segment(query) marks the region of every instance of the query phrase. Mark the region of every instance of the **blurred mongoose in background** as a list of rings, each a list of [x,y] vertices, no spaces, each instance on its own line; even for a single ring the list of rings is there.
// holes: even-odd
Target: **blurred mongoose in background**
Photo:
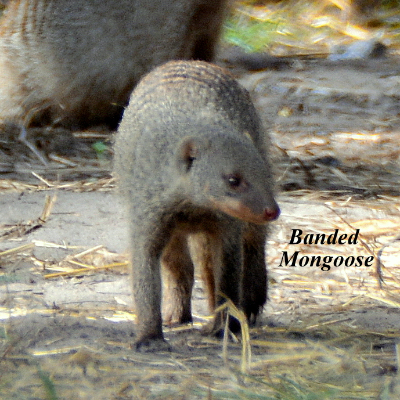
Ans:
[[[272,178],[267,156],[268,144],[258,116],[247,92],[227,73],[219,67],[201,61],[178,61],[168,63],[150,72],[134,90],[118,131],[115,147],[115,171],[129,208],[133,292],[137,316],[137,349],[158,349],[166,345],[162,330],[162,318],[169,323],[184,323],[192,321],[191,296],[194,280],[194,264],[199,267],[208,292],[209,303],[212,309],[227,297],[244,311],[249,320],[254,320],[265,302],[267,293],[267,274],[265,260],[265,245],[268,222],[278,217],[279,209],[274,199]],[[162,280],[165,299],[162,311]]]
[[[60,126],[72,129],[83,129],[90,126],[104,125],[112,129],[116,128],[133,88],[142,76],[157,65],[173,59],[197,59],[209,61],[213,58],[215,46],[218,39],[226,7],[227,0],[14,0],[9,2],[0,22],[0,123],[17,123],[26,127],[47,125]]]

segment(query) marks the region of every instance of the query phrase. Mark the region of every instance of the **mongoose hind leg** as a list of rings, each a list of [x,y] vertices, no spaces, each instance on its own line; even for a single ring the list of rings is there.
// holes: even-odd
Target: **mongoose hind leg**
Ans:
[[[191,235],[190,234],[189,241],[190,254],[194,263],[199,269],[206,293],[209,310],[210,312],[214,312],[216,304],[216,271],[221,270],[222,266],[222,242],[217,238],[205,232],[199,232]]]
[[[168,324],[175,323],[187,323],[192,321],[191,306],[191,297],[194,280],[194,269],[188,248],[187,237],[182,233],[176,233],[171,238],[164,251],[161,259],[163,280],[165,292],[163,296],[163,316],[164,322]]]
[[[210,312],[214,312],[216,307],[224,303],[228,298],[234,302],[234,304],[239,305],[240,291],[241,249],[240,238],[236,229],[224,231],[224,236],[219,232],[201,232],[190,235],[189,243],[190,250],[194,264],[199,268],[207,295]],[[226,311],[216,313],[213,321],[204,328],[204,333],[207,334],[211,333],[221,337],[225,325]],[[237,321],[231,317],[229,325],[230,329],[236,332],[240,329]]]

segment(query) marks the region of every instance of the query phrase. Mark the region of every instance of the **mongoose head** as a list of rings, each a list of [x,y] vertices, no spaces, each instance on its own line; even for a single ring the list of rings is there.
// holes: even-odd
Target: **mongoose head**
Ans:
[[[224,213],[244,221],[259,224],[264,224],[279,217],[280,210],[273,196],[273,187],[270,169],[254,145],[251,139],[243,135],[212,132],[208,134],[194,137],[187,137],[182,140],[177,151],[178,167],[183,179],[183,189],[187,197],[192,201],[194,205],[211,207]]]

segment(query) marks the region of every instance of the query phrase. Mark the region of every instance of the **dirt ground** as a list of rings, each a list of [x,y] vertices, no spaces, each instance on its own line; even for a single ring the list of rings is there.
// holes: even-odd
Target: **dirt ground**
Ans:
[[[127,221],[110,172],[110,154],[83,159],[78,156],[59,158],[50,153],[51,163],[46,167],[26,150],[3,141],[0,147],[0,398],[5,399],[206,399],[318,399],[399,399],[398,363],[400,328],[400,290],[398,266],[400,258],[400,146],[400,69],[398,57],[383,60],[364,60],[332,63],[325,60],[294,60],[289,68],[241,74],[241,81],[251,92],[271,136],[271,152],[276,174],[281,217],[272,225],[267,244],[270,279],[269,301],[256,327],[250,329],[250,343],[239,338],[229,341],[226,352],[221,341],[201,335],[201,327],[208,319],[201,282],[197,281],[194,296],[195,323],[191,326],[166,327],[166,337],[173,349],[172,353],[136,354],[130,346],[134,339],[134,322],[127,269]],[[355,234],[359,228],[357,244],[289,244],[293,229],[301,229],[304,234]],[[330,269],[309,265],[306,258],[314,255],[331,256]],[[285,265],[284,254],[290,257],[299,251],[297,266]],[[363,263],[370,256],[372,265],[356,267],[352,261],[361,255]],[[253,356],[249,362],[244,345],[249,344]],[[76,139],[86,147],[88,139]],[[55,203],[46,207],[46,197]]]

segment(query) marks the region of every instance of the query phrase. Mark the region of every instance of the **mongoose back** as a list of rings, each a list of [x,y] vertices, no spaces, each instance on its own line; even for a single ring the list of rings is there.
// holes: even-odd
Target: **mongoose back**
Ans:
[[[208,294],[211,310],[223,301],[223,294],[244,310],[249,319],[254,319],[266,300],[267,286],[265,256],[266,224],[279,216],[279,209],[274,199],[272,179],[260,121],[247,92],[224,70],[209,63],[192,61],[168,62],[150,72],[134,90],[118,131],[115,147],[115,171],[128,204],[131,234],[133,292],[137,316],[137,348],[152,349],[165,345],[162,329],[162,313],[165,321],[182,323],[191,321],[191,295],[194,278],[194,264],[199,264]],[[161,290],[163,280],[166,300],[162,306]],[[218,329],[220,316],[216,316],[214,329]]]
[[[112,129],[116,127],[133,88],[143,74],[147,73],[155,66],[172,59],[199,59],[207,61],[212,59],[223,19],[226,0],[64,0],[11,0],[0,21],[0,123],[23,123],[26,127],[50,124],[75,129],[98,125],[106,125]]]

